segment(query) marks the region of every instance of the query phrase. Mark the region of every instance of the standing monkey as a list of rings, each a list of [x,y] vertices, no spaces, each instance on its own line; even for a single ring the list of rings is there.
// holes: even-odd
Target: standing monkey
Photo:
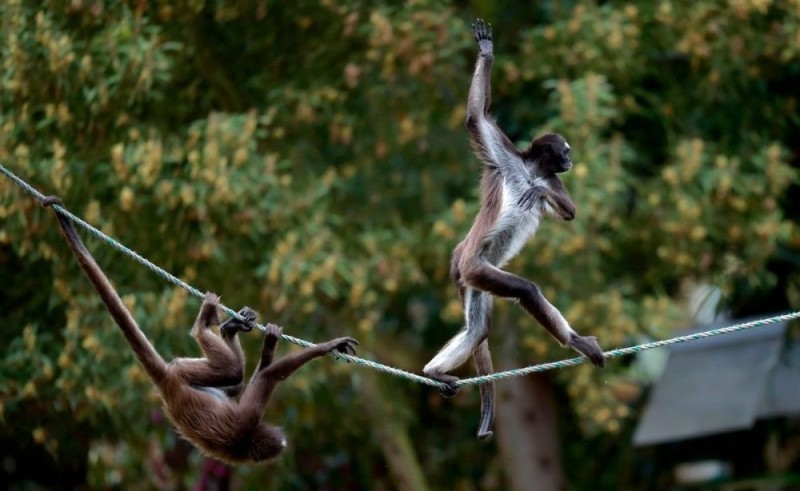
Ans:
[[[257,313],[246,307],[238,312],[247,322],[232,318],[221,325],[219,337],[210,330],[211,326],[219,325],[218,309],[219,297],[207,292],[191,332],[204,354],[205,358],[177,358],[168,363],[161,357],[134,320],[110,282],[84,245],[71,222],[60,214],[55,213],[63,234],[84,272],[100,296],[141,364],[158,389],[168,416],[182,436],[211,456],[231,464],[268,460],[277,457],[286,446],[286,439],[281,428],[261,422],[263,412],[276,386],[304,364],[329,352],[355,353],[356,340],[348,337],[339,338],[304,349],[273,362],[277,343],[282,333],[281,327],[267,324],[259,363],[247,386],[243,384],[245,361],[237,336],[238,331],[250,331],[250,322],[255,321]],[[42,202],[46,207],[60,202],[57,197],[48,197]],[[238,402],[233,398],[241,393]]]
[[[480,50],[469,92],[466,123],[473,149],[484,165],[481,181],[482,205],[467,236],[454,250],[451,265],[451,277],[458,288],[465,314],[465,326],[423,369],[426,375],[450,385],[445,395],[455,395],[458,378],[448,373],[466,362],[472,355],[478,375],[491,374],[493,369],[488,343],[492,314],[492,295],[515,300],[562,345],[572,348],[588,358],[596,366],[605,366],[603,353],[595,336],[580,336],[571,327],[556,307],[549,303],[535,283],[499,269],[518,254],[526,242],[535,232],[542,217],[547,215],[569,221],[575,218],[575,207],[557,175],[571,169],[570,146],[561,135],[547,134],[533,140],[528,150],[518,150],[489,115],[490,97],[490,74],[493,61],[492,28],[479,19],[472,26],[473,34]],[[480,385],[481,401],[481,421],[478,433],[480,440],[492,437],[491,427],[494,414],[494,382]]]

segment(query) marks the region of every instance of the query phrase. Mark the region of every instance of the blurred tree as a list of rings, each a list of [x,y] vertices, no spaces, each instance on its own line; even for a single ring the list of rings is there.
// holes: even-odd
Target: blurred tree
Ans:
[[[232,308],[249,303],[293,335],[312,340],[348,333],[361,339],[361,354],[416,371],[460,325],[460,306],[447,278],[449,255],[476,213],[479,163],[470,155],[462,119],[474,53],[467,23],[479,15],[496,24],[495,113],[500,123],[521,145],[544,129],[563,132],[575,147],[576,168],[563,178],[578,207],[578,220],[569,224],[549,222],[510,268],[536,279],[579,331],[598,335],[606,348],[632,343],[644,336],[665,336],[685,319],[684,293],[697,283],[720,286],[732,309],[799,307],[795,186],[789,189],[800,154],[796,88],[800,82],[800,6],[796,0],[614,2],[452,3],[433,0],[346,3],[308,0],[288,6],[275,0],[223,2],[9,0],[0,4],[0,161],[44,191],[60,195],[70,209],[186,281],[221,294]],[[156,486],[152,440],[171,448],[175,437],[151,417],[157,401],[125,344],[59,238],[52,217],[5,180],[0,180],[0,257],[5,335],[0,344],[0,445],[7,482]],[[233,479],[276,488],[505,488],[515,464],[492,445],[476,444],[477,390],[447,401],[428,388],[325,360],[303,370],[279,394],[266,417],[287,428],[291,450],[274,465],[236,469]],[[186,333],[198,303],[95,240],[90,247],[154,342],[164,353],[183,356],[198,353]],[[630,420],[630,370],[624,362],[600,371],[582,367],[554,374],[538,393],[508,385],[523,406],[568,394],[570,417],[592,441],[615,437]],[[519,364],[566,356],[528,317],[499,303],[495,345],[511,330],[519,343],[510,348]],[[626,454],[599,455],[568,441],[562,443],[566,483],[630,487],[615,472]],[[175,473],[185,486],[198,479],[202,460],[193,452],[189,470]],[[777,300],[767,305],[747,302],[767,292]],[[599,468],[584,464],[587,455],[613,464]],[[548,418],[539,428],[558,428]],[[520,444],[537,445],[538,434]]]

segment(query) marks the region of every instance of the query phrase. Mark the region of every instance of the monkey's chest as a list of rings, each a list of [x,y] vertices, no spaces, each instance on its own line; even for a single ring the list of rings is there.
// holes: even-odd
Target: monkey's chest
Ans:
[[[524,211],[517,207],[509,207],[504,209],[500,215],[490,235],[485,254],[488,260],[493,264],[499,267],[503,266],[520,252],[526,243],[535,233],[539,225],[541,213],[538,203],[533,210]]]

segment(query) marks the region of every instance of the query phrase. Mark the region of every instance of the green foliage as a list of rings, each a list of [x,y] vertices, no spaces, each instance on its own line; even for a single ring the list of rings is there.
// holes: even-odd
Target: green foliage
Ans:
[[[305,1],[290,7],[282,2],[144,2],[11,0],[0,3],[0,161],[45,192],[60,195],[69,209],[198,288],[219,292],[231,307],[248,304],[295,336],[315,341],[346,334],[360,338],[362,355],[415,371],[461,326],[460,307],[447,275],[450,251],[468,229],[477,207],[478,162],[469,152],[463,120],[474,52],[468,26],[476,12],[441,1],[361,2]],[[579,209],[575,222],[548,222],[509,269],[534,279],[579,331],[598,336],[606,348],[626,345],[645,335],[663,336],[686,322],[685,293],[694,285],[711,282],[732,299],[739,289],[776,285],[776,273],[766,266],[779,248],[797,253],[799,232],[785,216],[798,152],[797,85],[800,81],[800,4],[795,0],[664,2],[542,2],[541,8],[474,2],[496,27],[495,115],[513,139],[524,145],[534,133],[552,129],[566,135],[575,150],[576,167],[563,178]],[[5,339],[0,345],[1,440],[31,451],[43,448],[63,465],[86,465],[95,487],[154,479],[143,463],[152,458],[152,442],[166,444],[172,437],[150,418],[157,401],[144,375],[58,234],[54,219],[6,180],[0,180],[0,253]],[[455,481],[466,489],[503,481],[494,448],[473,444],[477,390],[446,402],[427,389],[382,376],[375,380],[392,402],[391,420],[363,422],[365,383],[359,369],[322,360],[290,379],[267,411],[267,418],[287,428],[291,451],[273,467],[250,466],[239,477],[285,489],[315,487],[326,481],[357,487],[393,486],[372,427],[389,424],[414,435],[413,444],[430,484]],[[149,336],[167,357],[199,353],[186,333],[199,304],[103,244],[86,241]],[[629,399],[621,396],[632,375],[617,365],[602,372],[583,367],[561,373],[576,416],[590,435],[615,434],[631,421]],[[496,323],[519,331],[525,358],[532,362],[568,356],[516,307],[499,302]],[[798,298],[796,267],[793,263],[776,296]],[[258,343],[255,334],[244,339],[252,359]],[[191,482],[198,470],[176,479]]]

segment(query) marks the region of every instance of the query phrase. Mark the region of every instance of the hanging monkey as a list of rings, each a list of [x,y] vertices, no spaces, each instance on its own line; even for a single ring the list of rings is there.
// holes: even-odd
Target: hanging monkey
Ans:
[[[471,27],[480,51],[469,91],[466,124],[474,150],[484,165],[481,182],[482,205],[467,236],[454,250],[451,265],[451,277],[458,288],[465,314],[465,328],[449,341],[423,369],[425,375],[450,385],[444,395],[454,395],[457,391],[457,377],[447,374],[473,357],[478,375],[486,375],[494,372],[487,340],[491,325],[493,296],[515,300],[561,344],[572,348],[588,358],[596,366],[604,366],[604,356],[595,336],[579,336],[560,313],[543,295],[537,284],[499,269],[518,254],[536,230],[542,217],[549,216],[569,221],[575,218],[575,207],[557,174],[571,169],[570,146],[560,134],[547,134],[533,140],[528,150],[518,150],[489,115],[490,97],[490,78],[493,59],[492,28],[480,19]],[[491,427],[494,414],[494,382],[480,385],[481,401],[481,421],[478,433],[480,440],[492,437]]]
[[[212,332],[211,326],[219,325],[218,309],[219,297],[207,292],[191,332],[204,354],[205,358],[177,358],[168,363],[161,357],[134,320],[110,282],[83,243],[71,222],[60,214],[56,213],[61,230],[84,272],[100,296],[143,367],[159,391],[167,414],[181,435],[210,456],[231,464],[268,460],[277,457],[286,446],[286,438],[281,428],[261,422],[263,412],[276,386],[307,362],[333,351],[354,355],[357,340],[347,337],[339,338],[307,348],[273,362],[274,354],[283,329],[273,324],[267,324],[259,363],[247,386],[243,384],[245,361],[236,333],[249,331],[258,314],[246,307],[238,312],[246,322],[232,318],[221,324],[219,337]],[[46,197],[43,206],[62,203],[55,197]],[[240,394],[238,401],[231,398]]]

